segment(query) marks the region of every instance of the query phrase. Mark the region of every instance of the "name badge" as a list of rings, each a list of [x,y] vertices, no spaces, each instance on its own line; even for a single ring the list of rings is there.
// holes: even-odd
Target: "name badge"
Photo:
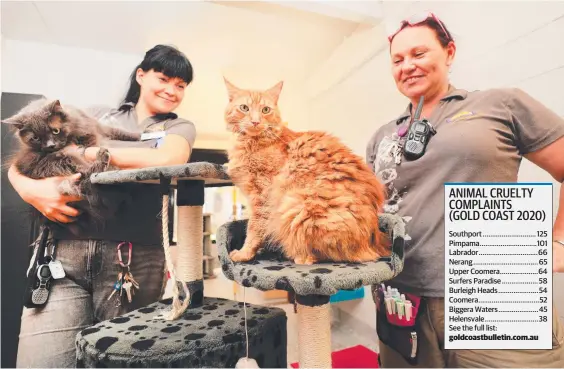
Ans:
[[[147,140],[164,138],[166,136],[166,132],[164,131],[156,131],[158,132],[153,132],[143,133],[141,136],[141,141],[145,141]]]

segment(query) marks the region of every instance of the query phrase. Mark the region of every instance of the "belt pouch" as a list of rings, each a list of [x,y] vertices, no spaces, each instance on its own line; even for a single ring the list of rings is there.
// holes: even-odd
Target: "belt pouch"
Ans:
[[[390,313],[387,308],[384,295],[379,288],[375,292],[377,295],[376,303],[377,307],[377,321],[376,328],[379,339],[385,344],[400,354],[406,361],[412,365],[416,365],[418,361],[419,346],[419,342],[421,338],[421,326],[420,321],[423,309],[424,300],[417,296],[411,294],[405,293],[405,298],[412,303],[411,319],[407,320],[405,315],[400,316],[393,311]]]

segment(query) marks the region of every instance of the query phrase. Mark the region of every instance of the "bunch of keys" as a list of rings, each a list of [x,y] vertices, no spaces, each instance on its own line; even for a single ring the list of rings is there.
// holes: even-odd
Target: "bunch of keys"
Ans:
[[[124,289],[126,294],[128,302],[131,303],[136,289],[138,290],[140,287],[137,281],[133,277],[131,273],[130,268],[132,252],[132,245],[129,241],[127,243],[129,246],[129,252],[128,263],[124,265],[122,258],[120,249],[126,242],[122,242],[117,246],[118,257],[120,265],[123,269],[118,275],[117,281],[114,283],[113,290],[108,299],[109,300],[118,292],[116,306],[120,306]]]

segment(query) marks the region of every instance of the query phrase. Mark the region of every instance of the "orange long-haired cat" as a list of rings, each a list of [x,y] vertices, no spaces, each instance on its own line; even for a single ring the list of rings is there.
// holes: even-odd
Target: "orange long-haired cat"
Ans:
[[[228,152],[228,172],[232,180],[248,199],[250,214],[244,246],[239,250],[231,251],[230,256],[234,262],[248,261],[254,258],[258,250],[267,239],[279,244],[286,256],[297,264],[311,264],[321,261],[350,262],[374,261],[389,254],[387,246],[382,240],[378,226],[378,216],[385,200],[384,187],[361,157],[356,155],[335,137],[323,132],[295,132],[283,125],[279,109],[277,105],[283,82],[265,91],[242,90],[225,79],[229,100],[225,113],[227,128],[235,134],[235,142]]]

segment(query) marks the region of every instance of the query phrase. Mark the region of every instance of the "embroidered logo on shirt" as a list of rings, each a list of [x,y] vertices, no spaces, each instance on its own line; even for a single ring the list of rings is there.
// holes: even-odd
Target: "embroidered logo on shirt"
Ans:
[[[461,120],[465,120],[469,118],[478,115],[474,112],[468,111],[462,111],[447,119],[447,123],[450,123]]]
[[[145,129],[145,132],[154,132],[165,131],[165,124],[164,122],[162,123],[155,124],[150,126]]]

